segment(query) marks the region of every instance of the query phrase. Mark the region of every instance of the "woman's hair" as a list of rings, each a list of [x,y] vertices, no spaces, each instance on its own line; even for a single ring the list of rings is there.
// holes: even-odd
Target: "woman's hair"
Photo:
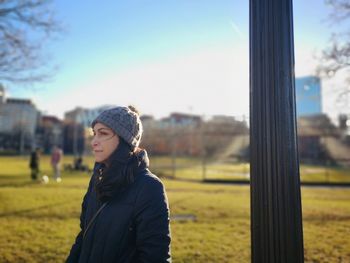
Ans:
[[[138,168],[140,164],[137,155],[141,149],[137,148],[133,151],[131,146],[121,138],[120,139],[119,144],[117,148],[111,155],[108,160],[108,166],[104,166],[100,171],[95,171],[95,188],[97,195],[98,199],[103,202],[107,201],[114,196],[117,192],[122,190],[125,186],[133,182]]]

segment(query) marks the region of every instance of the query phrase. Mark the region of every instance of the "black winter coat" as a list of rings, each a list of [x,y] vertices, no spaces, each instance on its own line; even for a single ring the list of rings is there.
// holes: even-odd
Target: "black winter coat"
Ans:
[[[101,206],[101,202],[97,199],[94,187],[96,176],[92,176],[90,181],[88,190],[83,200],[80,221],[81,232],[79,233],[67,259],[66,263],[101,263],[134,262],[140,263],[145,262],[152,263],[171,262],[170,247],[169,210],[167,198],[162,182],[148,170],[147,165],[148,159],[135,177],[134,182],[130,184],[114,197],[107,204],[101,211],[89,228],[84,237],[83,234],[90,221],[96,212]]]

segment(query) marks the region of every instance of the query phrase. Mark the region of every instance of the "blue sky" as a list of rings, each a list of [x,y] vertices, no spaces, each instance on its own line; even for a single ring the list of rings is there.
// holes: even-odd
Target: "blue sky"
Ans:
[[[130,1],[54,0],[54,7],[58,19],[62,21],[66,28],[66,33],[48,44],[44,52],[49,53],[51,58],[48,64],[60,66],[58,72],[50,82],[35,84],[32,88],[10,87],[10,95],[33,99],[39,109],[62,118],[64,112],[72,109],[77,106],[92,107],[107,104],[114,104],[118,105],[135,104],[143,113],[161,117],[175,111],[189,112],[204,115],[222,114],[239,116],[248,114],[248,102],[249,38],[248,1],[179,0],[175,1]],[[327,17],[328,11],[323,0],[312,0],[308,1],[294,0],[295,31],[296,75],[302,76],[312,74],[315,64],[313,54],[326,45],[331,29],[324,21]]]

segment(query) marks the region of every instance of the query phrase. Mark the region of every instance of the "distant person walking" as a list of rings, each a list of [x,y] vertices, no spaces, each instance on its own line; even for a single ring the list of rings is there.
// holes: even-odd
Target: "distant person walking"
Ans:
[[[63,156],[63,152],[58,146],[54,146],[51,156],[51,165],[53,169],[54,173],[54,178],[57,182],[61,182],[61,163]]]
[[[40,170],[40,150],[41,149],[37,148],[31,153],[30,157],[30,161],[29,166],[31,170],[31,179],[33,180],[37,180]]]

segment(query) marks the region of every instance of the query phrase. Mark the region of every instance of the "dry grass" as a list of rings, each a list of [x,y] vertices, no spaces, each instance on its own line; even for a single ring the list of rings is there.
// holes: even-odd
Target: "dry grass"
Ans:
[[[26,158],[12,157],[0,157],[0,170],[0,262],[63,262],[78,230],[78,219],[82,197],[89,179],[89,174],[75,172],[63,173],[63,181],[59,184],[51,181],[46,185],[31,182]],[[250,262],[249,186],[216,185],[170,180],[163,180],[166,186],[170,203],[172,218],[171,226],[173,239],[172,246],[173,262]],[[350,189],[334,188],[302,188],[302,194],[305,254],[306,262],[350,262]],[[47,156],[42,159],[43,172],[51,176]],[[191,215],[190,220],[177,220],[179,215]]]

